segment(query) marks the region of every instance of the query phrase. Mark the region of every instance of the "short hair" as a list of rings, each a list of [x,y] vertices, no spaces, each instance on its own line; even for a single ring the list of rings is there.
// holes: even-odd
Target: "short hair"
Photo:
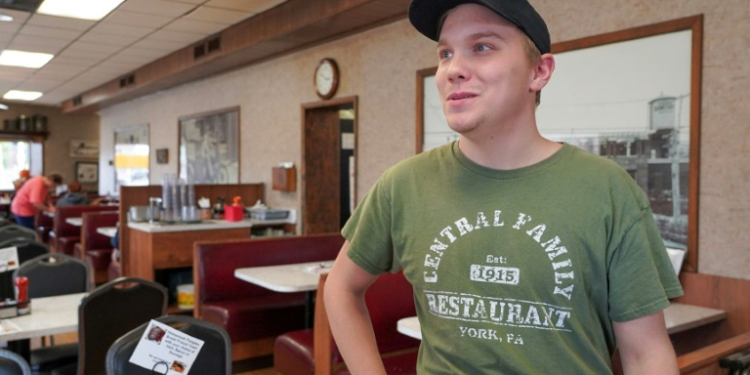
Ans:
[[[63,179],[61,175],[58,173],[52,173],[48,175],[47,178],[56,184],[59,185],[63,183]]]
[[[71,192],[80,192],[81,190],[81,186],[79,182],[74,180],[69,183],[68,184],[68,191]]]

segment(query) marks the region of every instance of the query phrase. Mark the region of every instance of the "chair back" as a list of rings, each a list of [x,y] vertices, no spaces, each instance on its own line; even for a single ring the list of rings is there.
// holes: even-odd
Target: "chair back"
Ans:
[[[53,227],[53,218],[47,215],[46,211],[37,211],[34,216],[34,227],[37,234],[39,238],[42,243],[49,243],[49,234]]]
[[[1,227],[0,228],[0,242],[15,238],[25,238],[37,241],[38,237],[35,231],[18,225],[6,225]]]
[[[108,348],[119,338],[128,332],[151,320],[164,315],[166,311],[167,301],[167,289],[163,286],[154,282],[132,277],[124,277],[104,284],[92,291],[87,297],[83,299],[79,308],[79,351],[78,374],[97,374],[105,372],[105,361]]]
[[[32,373],[30,367],[28,363],[24,358],[17,354],[8,350],[4,349],[0,349],[0,375],[31,375]]]
[[[49,248],[44,244],[36,241],[21,237],[19,237],[0,242],[0,249],[11,247],[16,247],[18,252],[19,264],[22,264],[27,261],[38,256],[49,253]]]
[[[62,254],[43,254],[24,262],[14,272],[13,277],[24,276],[29,279],[28,294],[30,298],[37,298],[69,294],[88,292],[90,284],[88,266],[78,259]]]
[[[231,341],[226,331],[218,325],[183,315],[171,315],[154,319],[160,322],[179,330],[188,335],[204,342],[195,360],[188,371],[196,374],[228,375],[232,374],[231,347]],[[106,358],[106,375],[148,375],[152,374],[151,370],[128,362],[145,331],[151,323],[147,322],[118,339],[108,350]]]

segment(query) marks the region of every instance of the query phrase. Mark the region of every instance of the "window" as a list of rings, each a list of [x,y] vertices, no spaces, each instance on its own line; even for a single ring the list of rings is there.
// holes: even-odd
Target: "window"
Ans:
[[[19,177],[19,172],[24,169],[29,170],[31,175],[34,176],[43,174],[43,142],[28,138],[20,139],[9,139],[0,139],[0,191],[10,191],[15,190],[12,182]]]

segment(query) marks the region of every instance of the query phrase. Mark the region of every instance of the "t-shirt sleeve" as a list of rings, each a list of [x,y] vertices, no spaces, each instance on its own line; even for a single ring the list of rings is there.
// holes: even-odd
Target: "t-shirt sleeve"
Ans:
[[[609,263],[608,277],[609,281],[609,316],[614,321],[627,321],[658,312],[669,306],[669,299],[681,296],[683,292],[678,278],[670,261],[662,239],[654,221],[652,211],[648,207],[641,210],[641,215],[635,222],[626,229],[618,246],[614,251]]]
[[[393,252],[393,243],[391,234],[392,226],[392,212],[391,201],[388,196],[387,179],[382,176],[356,209],[342,230],[342,234],[349,243],[347,254],[354,263],[373,275],[397,271],[400,267],[394,259]]]

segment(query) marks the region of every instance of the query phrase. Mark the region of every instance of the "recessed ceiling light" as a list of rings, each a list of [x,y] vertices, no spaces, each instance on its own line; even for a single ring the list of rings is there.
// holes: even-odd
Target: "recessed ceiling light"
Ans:
[[[0,22],[9,22],[13,21],[13,17],[9,15],[0,13]]]
[[[4,50],[0,55],[0,65],[15,66],[31,68],[39,68],[43,66],[52,59],[54,55],[43,53],[28,52],[13,50]]]
[[[125,0],[46,0],[37,8],[37,13],[55,16],[92,20],[99,20],[103,18]]]
[[[25,91],[15,90],[9,90],[3,97],[4,99],[13,100],[19,100],[32,101],[42,96],[44,94],[40,92]]]
[[[0,110],[7,110],[10,108],[7,105],[0,103]]]

